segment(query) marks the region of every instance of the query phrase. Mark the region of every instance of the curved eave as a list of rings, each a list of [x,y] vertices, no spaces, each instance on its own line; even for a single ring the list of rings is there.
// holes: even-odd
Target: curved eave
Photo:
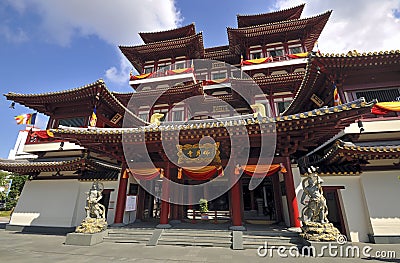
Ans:
[[[0,170],[2,170],[20,174],[23,175],[27,175],[34,174],[42,172],[47,172],[74,171],[83,169],[86,170],[99,171],[101,170],[120,171],[120,168],[114,165],[101,162],[92,159],[80,158],[81,157],[66,161],[29,161],[7,160],[0,160]]]
[[[323,176],[355,176],[361,174],[361,168],[359,165],[351,164],[342,164],[340,165],[323,165],[319,166],[318,173],[318,175]],[[307,176],[308,174],[305,168],[301,168],[299,169],[303,171],[302,172],[301,176]]]
[[[304,31],[309,31],[304,40],[305,45],[307,50],[312,50],[315,43],[322,31],[330,16],[332,11],[328,11],[320,15],[308,18],[290,20],[267,24],[263,25],[253,26],[235,29],[236,28],[227,28],[229,42],[232,49],[236,45],[241,42],[240,39],[252,38],[257,37],[264,37],[274,35],[278,35],[283,33],[285,35],[291,32],[299,32],[299,34],[304,35]]]
[[[300,133],[304,131],[313,132],[318,139],[317,143],[323,142],[352,122],[362,114],[369,112],[375,102],[367,103],[363,100],[358,100],[343,105],[327,108],[322,108],[307,112],[273,118],[266,117],[260,118],[254,118],[253,114],[233,117],[224,118],[217,120],[208,120],[194,121],[190,123],[170,123],[166,122],[162,125],[157,127],[151,126],[136,128],[73,128],[65,127],[51,130],[56,137],[74,139],[86,146],[93,144],[105,143],[118,144],[122,143],[123,139],[131,138],[132,142],[143,142],[143,140],[150,142],[161,141],[161,132],[175,131],[180,131],[179,135],[181,139],[196,138],[201,138],[202,134],[201,130],[213,136],[226,132],[220,131],[226,127],[245,126],[250,130],[254,130],[253,134],[257,134],[257,130],[260,125],[272,128],[278,132],[278,136],[284,136],[280,139],[287,142],[287,135],[291,133],[296,134]],[[302,136],[300,143],[307,143]],[[326,131],[321,130],[323,126]]]
[[[302,72],[295,72],[297,73],[293,73],[278,75],[272,75],[252,78],[259,86],[284,86],[295,83],[301,83],[306,73]]]
[[[349,52],[346,54],[323,54],[315,53],[309,59],[306,68],[305,75],[299,88],[293,100],[283,115],[293,114],[313,105],[310,101],[312,94],[317,92],[319,88],[325,88],[321,86],[328,74],[342,69],[358,71],[368,68],[371,69],[379,69],[383,67],[394,67],[398,68],[400,64],[400,50],[393,50],[391,51],[385,51],[365,53],[360,54],[354,51]],[[331,99],[333,100],[333,95]]]
[[[180,86],[176,86],[164,89],[160,89],[145,91],[136,92],[131,94],[131,96],[130,100],[134,101],[145,100],[149,98],[159,97],[160,98],[168,97],[173,100],[173,96],[180,95],[184,95],[186,94],[190,96],[197,95],[202,95],[203,93],[202,84],[200,83],[197,83],[188,85]]]
[[[338,140],[328,149],[322,159],[328,163],[334,163],[339,162],[343,159],[350,160],[361,160],[366,161],[370,160],[391,159],[395,159],[395,160],[400,158],[400,145],[388,146],[361,146],[339,140]]]
[[[172,54],[176,55],[177,51],[182,50],[182,54],[186,52],[188,47],[192,47],[190,49],[192,53],[190,58],[202,58],[204,55],[204,50],[203,37],[201,32],[196,35],[170,40],[161,41],[143,45],[135,46],[121,46],[119,47],[121,51],[132,64],[138,72],[141,72],[143,65],[145,61],[162,59],[165,58],[173,57]]]
[[[345,69],[355,70],[368,68],[389,67],[398,67],[400,64],[400,50],[382,51],[376,52],[360,53],[355,50],[346,53],[338,54],[319,54],[317,53],[315,57],[316,63],[320,66],[322,71],[330,70]]]
[[[285,20],[299,19],[301,15],[304,8],[305,4],[301,4],[301,5],[286,9],[272,12],[253,15],[237,15],[237,19],[238,27],[240,28],[258,25],[271,23],[278,22]]]
[[[86,105],[88,102],[92,102],[98,98],[99,98],[100,102],[105,104],[114,111],[119,113],[124,116],[128,116],[132,119],[134,124],[138,126],[149,124],[143,121],[125,107],[107,88],[103,80],[101,79],[93,83],[81,87],[63,91],[34,94],[19,94],[10,92],[4,95],[8,99],[27,107],[49,116],[53,115],[52,111],[56,108],[62,107],[70,107],[71,103],[82,102],[82,105]]]
[[[302,81],[292,101],[288,107],[282,115],[286,116],[287,115],[293,114],[302,110],[305,103],[309,107],[312,102],[310,100],[311,95],[315,92],[315,85],[317,82],[318,77],[319,79],[321,73],[316,65],[312,63],[312,59],[311,56],[308,60],[305,73]]]
[[[186,26],[181,27],[163,31],[153,32],[140,32],[139,34],[143,41],[147,44],[163,41],[191,36],[196,35],[195,24],[193,23]]]

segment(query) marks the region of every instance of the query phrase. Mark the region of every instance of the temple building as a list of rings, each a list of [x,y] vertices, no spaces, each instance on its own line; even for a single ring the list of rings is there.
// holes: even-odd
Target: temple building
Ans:
[[[106,208],[106,217],[110,225],[126,224],[138,221],[154,221],[161,228],[169,228],[171,221],[198,222],[201,218],[198,204],[201,197],[208,200],[208,215],[210,224],[229,222],[232,230],[243,230],[249,224],[276,224],[288,227],[299,227],[303,206],[300,202],[302,181],[310,166],[318,166],[329,211],[329,220],[352,242],[400,243],[400,203],[396,202],[400,185],[398,170],[400,159],[400,117],[398,109],[383,109],[379,115],[373,112],[377,102],[400,101],[400,50],[369,53],[324,54],[313,48],[329,18],[332,11],[302,19],[303,4],[289,9],[263,14],[237,16],[237,28],[227,28],[228,45],[204,48],[202,33],[197,33],[194,24],[166,31],[140,33],[143,45],[119,47],[136,71],[128,76],[132,92],[120,93],[110,91],[102,79],[75,89],[37,94],[6,93],[6,98],[48,116],[47,130],[28,129],[16,144],[17,160],[0,160],[0,169],[29,176],[8,227],[12,229],[53,229],[72,231],[85,217],[85,194],[94,180],[104,184],[102,203]],[[133,199],[136,209],[125,209]],[[214,196],[222,186],[227,190]],[[211,139],[202,145],[203,138]],[[209,187],[199,187],[211,182]]]

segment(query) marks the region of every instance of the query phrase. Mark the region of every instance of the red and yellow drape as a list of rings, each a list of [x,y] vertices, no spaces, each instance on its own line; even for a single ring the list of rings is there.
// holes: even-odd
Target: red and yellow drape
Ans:
[[[151,180],[155,178],[160,175],[160,178],[162,178],[164,174],[164,172],[162,168],[145,168],[143,169],[129,169],[129,171],[136,179],[143,180]]]
[[[145,79],[151,76],[153,73],[147,73],[145,74],[135,75],[131,75],[130,78],[130,80],[136,80]]]
[[[371,112],[372,113],[378,115],[384,115],[390,112],[400,112],[400,101],[395,101],[397,102],[383,102],[377,103],[372,107]]]
[[[306,52],[302,53],[290,54],[286,55],[290,58],[294,58],[292,59],[299,58],[304,58],[308,57],[309,52],[308,54],[308,52]]]
[[[182,173],[186,175],[188,177],[193,180],[207,180],[211,178],[216,175],[217,172],[219,174],[217,175],[222,175],[223,170],[222,167],[211,166],[208,166],[204,167],[200,167],[180,168],[178,170],[178,179],[182,179]]]
[[[179,74],[187,73],[191,73],[193,72],[193,68],[186,68],[182,69],[169,70],[165,73],[168,75],[172,75]]]
[[[266,57],[268,58],[263,58],[247,60],[242,61],[242,65],[249,65],[260,64],[269,62],[273,61],[273,58],[271,57]]]
[[[270,176],[279,171],[283,172],[281,173],[286,173],[286,171],[285,167],[284,167],[279,164],[274,164],[270,165],[248,165],[237,167],[235,170],[235,174],[239,175],[241,170],[247,175],[257,177],[255,178],[261,177]]]
[[[229,81],[229,79],[228,78],[224,78],[224,79],[208,80],[204,80],[202,84],[205,86],[208,85],[214,85],[224,83]]]

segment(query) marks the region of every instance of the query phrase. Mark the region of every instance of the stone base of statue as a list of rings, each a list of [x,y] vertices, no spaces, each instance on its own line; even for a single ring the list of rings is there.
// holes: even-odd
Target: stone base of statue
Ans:
[[[81,225],[77,227],[74,233],[68,233],[66,239],[65,244],[68,245],[91,246],[103,242],[103,238],[107,235],[107,224],[106,220],[102,218],[98,219],[94,218],[85,218]]]
[[[101,232],[106,230],[107,228],[107,223],[105,219],[103,218],[98,219],[96,218],[87,218],[85,219],[84,219],[80,226],[77,227],[75,231],[75,232],[80,233],[88,233],[92,234]]]
[[[74,232],[72,233],[68,233],[66,238],[65,245],[87,246],[90,246],[98,244],[103,242],[104,237],[107,235],[107,230],[102,232],[92,234],[86,233],[78,233]]]
[[[303,238],[310,241],[324,241],[322,242],[336,241],[339,235],[341,235],[339,231],[336,227],[334,227],[332,223],[307,222],[303,222],[303,226],[301,227],[302,231],[303,232],[299,235]]]

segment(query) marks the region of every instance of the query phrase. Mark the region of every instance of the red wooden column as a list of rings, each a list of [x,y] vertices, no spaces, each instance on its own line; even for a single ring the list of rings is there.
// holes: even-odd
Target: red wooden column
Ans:
[[[241,183],[240,178],[233,186],[230,190],[230,198],[231,218],[232,226],[229,228],[232,230],[238,230],[242,231],[246,229],[242,226],[242,206],[241,201],[242,203],[241,190]],[[238,177],[241,175],[235,175],[234,171],[234,167],[227,167],[225,168],[227,176],[233,181]]]
[[[300,227],[299,213],[298,208],[298,204],[295,189],[290,159],[289,157],[286,157],[284,164],[286,168],[287,172],[284,177],[286,190],[286,194],[288,205],[289,214],[290,220],[290,226],[293,227]]]
[[[155,227],[160,228],[169,228],[173,227],[169,224],[169,216],[170,204],[166,201],[163,200],[168,200],[169,196],[169,186],[170,170],[170,166],[168,163],[164,172],[164,176],[162,184],[162,192],[160,218],[160,223]]]
[[[127,165],[123,164],[121,178],[120,177],[118,192],[116,209],[114,221],[114,224],[122,224],[124,215],[126,198],[127,192],[127,187],[129,176],[127,172],[126,166]]]

